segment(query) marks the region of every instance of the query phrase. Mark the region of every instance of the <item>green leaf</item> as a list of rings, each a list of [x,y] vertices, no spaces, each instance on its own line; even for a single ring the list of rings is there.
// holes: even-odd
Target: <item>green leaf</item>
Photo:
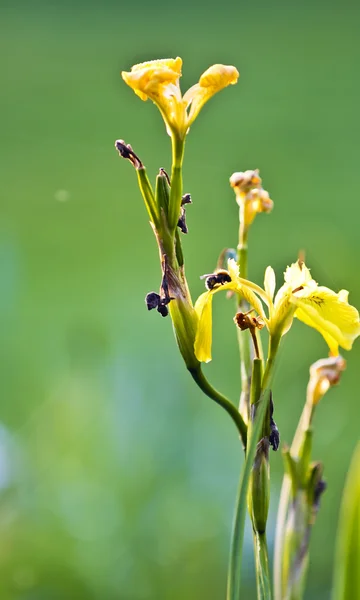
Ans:
[[[348,473],[342,500],[335,565],[333,600],[360,600],[360,441],[355,450]]]

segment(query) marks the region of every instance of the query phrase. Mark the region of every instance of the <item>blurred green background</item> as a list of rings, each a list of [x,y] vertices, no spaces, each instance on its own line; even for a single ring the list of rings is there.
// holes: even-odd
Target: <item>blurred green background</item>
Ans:
[[[112,143],[119,137],[131,143],[154,177],[159,167],[170,168],[169,140],[156,107],[140,101],[122,81],[119,72],[142,60],[179,55],[184,59],[182,86],[184,91],[213,63],[235,64],[241,73],[240,83],[216,96],[204,109],[188,135],[185,159],[185,191],[192,192],[193,204],[187,211],[190,232],[184,241],[188,276],[194,298],[204,289],[198,275],[213,270],[220,249],[237,244],[237,208],[227,180],[233,171],[258,167],[276,206],[271,216],[259,216],[251,233],[250,274],[261,284],[265,267],[271,263],[281,280],[283,270],[303,248],[315,279],[334,289],[349,288],[351,302],[360,307],[359,256],[359,194],[358,181],[360,92],[359,10],[349,2],[240,2],[164,4],[160,2],[2,1],[0,48],[3,61],[1,86],[0,353],[0,599],[5,600],[147,600],[222,599],[224,594],[232,510],[242,458],[234,427],[229,418],[199,392],[186,373],[174,343],[170,321],[145,310],[144,294],[158,287],[160,279],[157,250],[131,166],[118,158]],[[330,392],[317,412],[314,457],[324,461],[328,485],[312,540],[307,599],[329,599],[339,504],[346,472],[359,429],[358,369],[360,346],[356,343],[340,387]],[[297,322],[284,342],[274,385],[275,415],[283,440],[290,442],[303,405],[309,365],[328,352],[321,336]],[[214,361],[205,369],[211,381],[236,402],[239,391],[238,356],[232,321],[233,304],[217,296],[214,319]],[[281,455],[273,453],[269,541],[273,543],[275,513],[282,472]],[[251,531],[245,539],[244,598],[254,599]]]

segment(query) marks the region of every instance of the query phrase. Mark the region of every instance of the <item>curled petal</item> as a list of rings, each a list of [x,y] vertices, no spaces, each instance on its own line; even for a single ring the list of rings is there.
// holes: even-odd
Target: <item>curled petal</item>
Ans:
[[[188,126],[194,121],[204,104],[215,94],[229,85],[235,85],[240,75],[235,67],[218,64],[216,64],[203,73],[198,83],[191,87],[184,95],[184,101],[187,107],[189,107]]]
[[[347,293],[343,290],[337,294],[331,290],[325,287],[318,287],[313,293],[305,297],[299,298],[293,295],[290,302],[296,306],[295,316],[310,326],[316,329],[322,334],[330,349],[331,355],[337,355],[339,346],[347,350],[351,349],[353,342],[360,334],[360,327],[359,314],[356,308],[348,304],[347,299]]]
[[[248,285],[244,284],[238,283],[235,291],[240,294],[257,313],[258,313],[265,323],[268,323],[268,320],[266,316],[261,302],[257,296],[254,292]]]
[[[247,300],[251,307],[255,309],[265,322],[267,322],[266,316],[264,312],[262,304],[256,294],[257,292],[263,300],[265,295],[261,288],[249,281],[239,277],[239,267],[236,261],[232,258],[228,260],[228,271],[234,283],[232,289],[237,292]]]
[[[209,88],[213,90],[212,93],[215,93],[228,86],[229,85],[235,85],[239,77],[239,73],[234,66],[228,66],[220,64],[215,64],[206,70],[201,76],[199,82],[200,86],[204,88]]]

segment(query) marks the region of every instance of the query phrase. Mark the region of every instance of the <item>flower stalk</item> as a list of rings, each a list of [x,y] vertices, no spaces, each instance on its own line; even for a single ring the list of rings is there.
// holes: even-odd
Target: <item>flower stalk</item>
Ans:
[[[203,106],[215,93],[237,82],[239,74],[235,67],[217,64],[207,69],[196,83],[183,95],[180,88],[182,61],[179,57],[141,63],[122,73],[123,79],[141,100],[152,100],[159,110],[172,144],[171,178],[163,169],[159,169],[154,192],[143,163],[130,145],[119,139],[115,145],[121,157],[129,161],[136,170],[138,182],[159,250],[161,277],[159,291],[148,292],[145,299],[148,310],[155,310],[163,317],[170,315],[176,340],[187,369],[202,392],[226,411],[236,426],[245,454],[236,503],[231,545],[226,600],[240,600],[240,568],[246,508],[252,520],[258,600],[271,600],[271,589],[266,531],[270,496],[269,448],[278,449],[279,433],[273,417],[274,408],[271,389],[276,357],[282,337],[289,331],[295,318],[318,330],[328,345],[331,358],[320,360],[311,367],[306,403],[292,446],[283,452],[286,472],[281,493],[275,549],[275,600],[301,600],[307,571],[309,539],[324,488],[321,463],[311,463],[312,423],[315,407],[329,388],[338,381],[345,362],[339,355],[339,347],[349,350],[360,331],[359,313],[348,301],[348,291],[342,290],[337,293],[316,283],[302,259],[286,268],[283,283],[275,295],[275,273],[270,266],[266,268],[263,288],[248,279],[248,240],[250,228],[257,214],[272,211],[273,203],[262,184],[258,169],[234,173],[230,179],[239,208],[239,236],[236,255],[205,277],[206,291],[193,303],[186,277],[181,237],[188,232],[185,210],[191,199],[189,194],[183,195],[182,169],[186,136]],[[202,363],[212,360],[212,305],[214,296],[221,290],[235,295],[237,312],[234,318],[237,328],[240,353],[241,392],[239,409],[209,383],[202,370]],[[267,327],[270,343],[265,361],[263,354],[260,330]]]

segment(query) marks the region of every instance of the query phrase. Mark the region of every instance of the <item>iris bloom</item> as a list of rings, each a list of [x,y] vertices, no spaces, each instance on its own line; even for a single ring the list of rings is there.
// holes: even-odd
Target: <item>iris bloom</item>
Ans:
[[[211,361],[211,304],[213,294],[221,290],[230,289],[242,295],[265,322],[271,336],[278,339],[287,332],[291,326],[294,316],[308,325],[318,330],[323,336],[329,347],[331,355],[337,356],[339,352],[339,346],[347,350],[351,349],[353,341],[360,335],[360,324],[358,311],[348,303],[348,292],[342,289],[338,294],[324,286],[319,286],[312,278],[309,270],[302,261],[298,261],[286,269],[285,276],[285,282],[274,297],[276,284],[274,271],[271,267],[267,268],[265,273],[264,290],[252,283],[239,277],[235,261],[231,259],[228,264],[229,273],[231,277],[231,282],[204,293],[198,299],[195,306],[199,321],[195,343],[195,353],[199,361],[206,362]],[[259,299],[268,306],[268,318],[265,314],[264,309]]]
[[[178,57],[174,59],[161,59],[143,63],[133,66],[130,72],[122,72],[123,79],[144,102],[149,98],[158,106],[166,125],[169,135],[176,134],[180,139],[184,139],[191,125],[204,105],[215,93],[228,86],[237,82],[239,74],[235,67],[218,64],[212,66],[202,74],[198,83],[193,86],[182,96],[179,83],[181,75],[182,59]]]

